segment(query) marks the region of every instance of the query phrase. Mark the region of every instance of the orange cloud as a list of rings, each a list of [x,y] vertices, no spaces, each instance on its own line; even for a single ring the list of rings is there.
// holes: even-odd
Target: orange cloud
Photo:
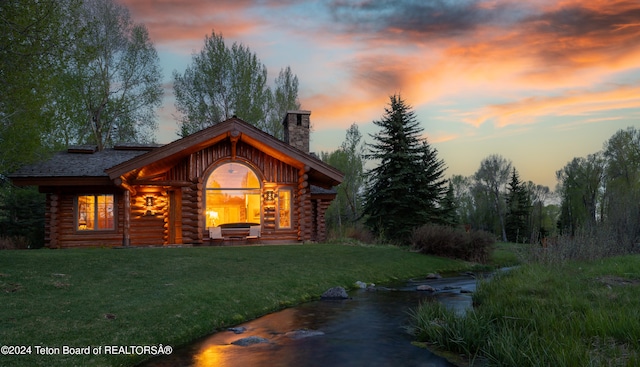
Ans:
[[[526,98],[515,102],[488,106],[477,112],[473,118],[466,118],[465,122],[477,127],[488,121],[493,121],[497,127],[504,127],[510,125],[516,125],[527,124],[535,121],[538,116],[566,116],[571,115],[576,116],[592,114],[596,112],[623,109],[640,108],[640,87],[624,86],[605,91],[569,93],[561,96]]]
[[[422,137],[427,139],[427,140],[430,144],[434,144],[441,143],[454,140],[459,138],[461,134],[443,133],[439,133],[431,134],[429,133]]]

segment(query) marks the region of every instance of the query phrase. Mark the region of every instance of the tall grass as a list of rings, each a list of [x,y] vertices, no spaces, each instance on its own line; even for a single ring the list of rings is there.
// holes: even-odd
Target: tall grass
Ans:
[[[635,253],[640,252],[640,244],[628,238],[622,238],[615,228],[602,224],[591,227],[578,229],[574,235],[562,235],[544,240],[542,246],[535,244],[528,247],[526,252],[521,252],[521,260],[528,262],[562,265],[564,262],[572,260],[594,260],[609,257]]]
[[[462,316],[454,313],[439,304],[424,303],[414,312],[419,338],[441,348],[466,355],[473,361],[482,360],[496,366],[637,366],[640,361],[640,255],[602,259],[594,261],[568,262],[563,265],[550,267],[543,264],[528,264],[503,274],[490,281],[481,283],[474,297],[475,309]]]

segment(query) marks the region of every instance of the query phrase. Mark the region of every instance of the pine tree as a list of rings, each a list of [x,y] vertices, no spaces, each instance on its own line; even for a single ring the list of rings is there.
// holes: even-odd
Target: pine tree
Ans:
[[[528,232],[528,219],[531,205],[529,196],[524,185],[520,180],[515,167],[512,172],[511,179],[508,185],[508,189],[506,201],[507,205],[507,209],[505,221],[505,227],[507,239],[512,242],[521,242],[526,240]]]
[[[375,142],[367,146],[371,152],[364,157],[380,164],[368,172],[368,189],[365,195],[364,213],[366,217],[365,224],[379,236],[398,242],[408,239],[413,229],[427,223],[444,223],[441,203],[446,191],[446,182],[443,177],[445,168],[444,161],[437,158],[437,150],[433,148],[420,136],[423,130],[410,107],[398,95],[390,96],[390,105],[385,110],[385,114],[382,120],[373,122],[383,130],[376,135],[371,135]]]
[[[458,225],[459,223],[457,211],[457,207],[455,199],[455,193],[453,183],[449,179],[448,188],[447,189],[441,205],[442,214],[441,218],[445,224],[453,226]]]

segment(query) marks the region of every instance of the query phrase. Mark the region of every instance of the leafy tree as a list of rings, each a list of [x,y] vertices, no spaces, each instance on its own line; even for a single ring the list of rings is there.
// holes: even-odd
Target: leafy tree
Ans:
[[[288,110],[300,110],[300,103],[298,99],[298,79],[296,75],[292,73],[291,69],[288,65],[286,68],[281,70],[278,76],[275,80],[275,87],[269,104],[267,125],[263,129],[278,139],[284,139],[283,125],[282,121]]]
[[[553,211],[547,207],[546,201],[553,196],[549,187],[541,185],[537,185],[529,180],[525,187],[527,193],[531,204],[531,208],[529,218],[529,225],[532,231],[531,236],[532,240],[541,239],[550,235],[551,235],[554,230],[557,217],[553,216]]]
[[[68,112],[65,119],[59,118],[67,124],[68,131],[61,127],[58,131],[66,131],[65,136],[76,135],[77,142],[97,144],[99,151],[120,142],[141,141],[151,141],[157,126],[154,109],[160,105],[162,96],[161,73],[158,55],[150,40],[146,26],[132,22],[127,8],[118,4],[113,0],[85,0],[82,10],[81,25],[83,31],[77,34],[77,46],[72,52],[70,64],[66,71],[65,76],[69,95],[73,97],[59,102]]]
[[[531,205],[529,195],[523,182],[520,181],[519,175],[515,168],[513,168],[511,177],[507,189],[506,204],[505,227],[506,234],[509,241],[518,243],[527,241],[529,236],[528,224]]]
[[[450,192],[452,188],[453,199],[455,203],[456,212],[455,216],[460,224],[467,226],[471,226],[475,228],[481,228],[478,224],[478,220],[475,218],[477,213],[477,205],[473,195],[473,178],[460,175],[452,175],[449,181]]]
[[[367,215],[365,224],[381,237],[392,238],[397,242],[408,240],[413,229],[427,223],[441,223],[443,211],[441,205],[445,190],[446,182],[443,178],[445,167],[444,162],[437,157],[437,152],[421,136],[422,130],[411,108],[397,95],[393,95],[382,119],[373,122],[383,130],[372,137],[375,143],[368,145],[370,153],[364,157],[379,162],[378,166],[368,171],[368,186],[365,195],[364,213]]]
[[[152,108],[160,103],[161,90],[157,55],[143,26],[132,24],[127,9],[109,0],[0,0],[0,173],[10,172],[24,164],[44,159],[51,152],[76,143],[94,143],[101,149],[116,142],[150,139],[155,124]],[[43,235],[43,196],[29,189],[15,189],[8,184],[0,188],[0,235],[27,238],[34,246],[43,242],[33,237]]]
[[[182,115],[179,122],[181,136],[185,136],[222,121],[235,115],[263,130],[281,138],[283,133],[280,125],[285,112],[292,109],[299,109],[300,105],[297,99],[298,80],[289,68],[282,70],[275,82],[275,92],[271,91],[267,85],[267,69],[250,49],[242,44],[234,43],[228,48],[221,34],[212,32],[211,36],[206,36],[204,47],[200,53],[193,55],[192,62],[182,75],[174,70],[174,91],[176,98],[176,108]]]
[[[510,161],[499,155],[494,154],[482,160],[480,167],[474,175],[475,185],[478,195],[483,195],[490,203],[498,218],[501,235],[503,241],[507,242],[507,237],[505,225],[506,205],[504,198],[505,187],[508,181],[512,166]]]
[[[354,122],[347,131],[345,140],[339,149],[330,153],[322,153],[322,160],[341,170],[344,174],[344,180],[337,188],[337,196],[327,211],[326,216],[329,226],[336,228],[342,233],[343,226],[352,226],[362,217],[362,192],[364,181],[363,171],[364,169],[364,148],[361,142],[362,136],[357,126]]]
[[[44,221],[45,217],[44,208],[45,208],[44,201],[45,196],[37,191],[36,187],[20,188],[14,187],[4,176],[0,175],[0,240],[6,243],[10,239],[16,247],[22,247],[37,248],[42,246],[44,242]]]
[[[52,99],[61,94],[59,76],[66,65],[66,54],[73,42],[73,33],[77,28],[75,21],[80,4],[79,0],[0,0],[0,172],[9,172],[24,164],[42,159],[50,150],[58,148],[49,144],[48,139],[53,130],[53,117]]]
[[[625,130],[618,130],[604,145],[603,156],[606,163],[603,202],[601,206],[602,210],[601,216],[608,222],[615,235],[618,242],[627,246],[632,247],[640,236],[640,130],[634,127],[630,127]]]
[[[604,161],[600,152],[595,154],[591,154],[586,158],[575,158],[560,170],[556,172],[556,176],[559,182],[557,190],[562,200],[561,207],[561,213],[559,221],[559,226],[561,230],[573,235],[580,226],[592,226],[596,223],[598,202],[600,198],[604,172]]]
[[[449,180],[448,188],[442,201],[441,206],[443,211],[442,216],[442,220],[445,224],[453,226],[459,224],[457,212],[457,204],[455,198],[454,188],[453,183]]]

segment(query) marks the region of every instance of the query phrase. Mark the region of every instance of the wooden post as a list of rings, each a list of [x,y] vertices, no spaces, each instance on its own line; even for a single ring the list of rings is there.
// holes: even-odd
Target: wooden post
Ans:
[[[123,246],[127,247],[130,246],[130,225],[131,209],[130,194],[129,190],[124,190],[124,211],[123,216],[124,220],[123,227]]]
[[[45,232],[45,239],[48,238],[50,242],[46,245],[51,248],[59,248],[59,243],[58,239],[59,235],[59,201],[60,197],[58,193],[56,192],[50,195],[49,206],[49,214],[48,223],[46,227],[45,226],[45,231],[49,231],[48,236]]]

